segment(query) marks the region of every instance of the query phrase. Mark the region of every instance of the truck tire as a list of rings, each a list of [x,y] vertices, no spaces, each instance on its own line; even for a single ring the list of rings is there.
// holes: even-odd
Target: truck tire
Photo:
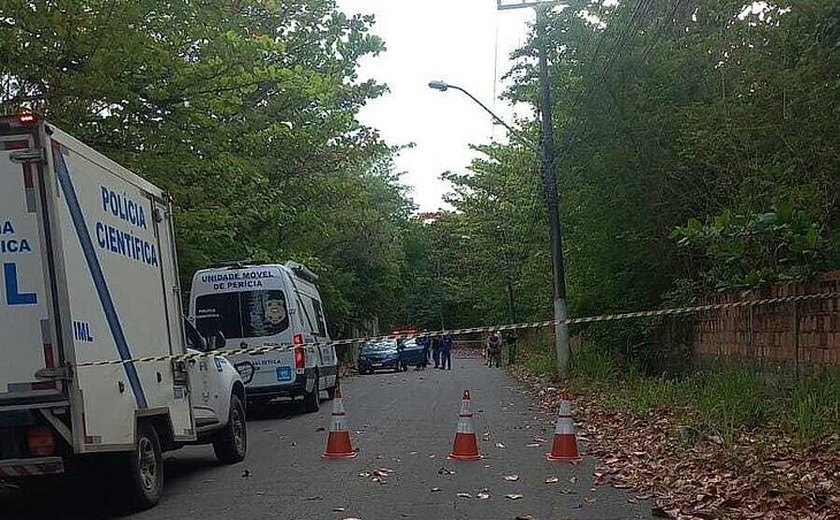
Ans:
[[[244,405],[236,394],[231,396],[231,401],[228,422],[224,429],[216,435],[213,441],[213,446],[215,454],[219,462],[223,464],[232,464],[240,462],[245,458],[247,451],[247,434]]]
[[[312,392],[305,394],[303,402],[303,410],[307,413],[317,413],[320,409],[320,393],[319,376],[316,371]]]
[[[162,495],[164,484],[164,468],[162,451],[158,434],[155,428],[149,422],[139,422],[134,452],[125,457],[121,465],[118,493],[122,498],[122,505],[128,509],[134,511],[149,509],[158,503]]]
[[[328,400],[332,400],[335,398],[336,392],[339,387],[339,376],[337,371],[334,386],[328,389],[327,388]]]

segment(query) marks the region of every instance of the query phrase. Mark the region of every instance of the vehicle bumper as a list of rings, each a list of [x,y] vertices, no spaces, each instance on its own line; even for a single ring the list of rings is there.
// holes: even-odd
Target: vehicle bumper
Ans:
[[[365,359],[360,359],[358,363],[358,369],[364,371],[379,370],[396,369],[398,366],[398,360],[395,358],[375,362]],[[373,366],[375,364],[378,366]]]
[[[60,474],[64,472],[64,460],[60,457],[45,457],[41,458],[11,459],[0,460],[0,478],[23,478],[36,476]]]
[[[246,399],[249,401],[264,401],[276,398],[293,398],[303,396],[312,391],[314,385],[315,375],[314,369],[306,369],[305,374],[297,374],[294,380],[288,383],[284,383],[275,385],[259,386],[246,386]]]

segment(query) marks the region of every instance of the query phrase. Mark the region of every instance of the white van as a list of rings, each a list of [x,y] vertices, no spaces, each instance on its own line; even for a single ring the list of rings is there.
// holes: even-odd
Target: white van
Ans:
[[[202,334],[211,336],[220,331],[227,340],[226,344],[229,349],[249,348],[276,345],[295,347],[287,350],[262,354],[233,354],[228,357],[245,380],[247,402],[252,405],[261,405],[277,398],[303,399],[305,411],[318,412],[321,391],[326,391],[331,400],[338,385],[338,364],[334,346],[319,345],[330,341],[325,319],[323,304],[316,285],[318,277],[304,266],[294,262],[284,264],[250,265],[237,263],[198,271],[194,276],[190,300],[190,318]]]
[[[165,192],[31,113],[0,119],[0,361],[0,479],[25,479],[61,473],[76,463],[92,464],[114,489],[101,494],[120,498],[120,505],[138,509],[153,506],[161,497],[164,480],[163,452],[189,444],[213,443],[219,461],[232,464],[245,458],[247,443],[242,379],[222,356],[211,355],[211,349],[222,344],[221,338],[204,339],[183,322],[173,225],[173,208]],[[206,356],[192,362],[184,360],[189,348],[204,351]]]

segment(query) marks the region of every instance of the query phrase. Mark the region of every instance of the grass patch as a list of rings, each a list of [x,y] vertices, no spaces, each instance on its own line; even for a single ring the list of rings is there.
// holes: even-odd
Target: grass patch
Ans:
[[[732,365],[706,371],[699,371],[683,377],[646,377],[634,370],[621,367],[605,348],[589,343],[573,352],[568,385],[574,392],[596,394],[604,405],[615,410],[645,415],[658,408],[667,408],[683,415],[686,430],[697,433],[692,438],[716,436],[731,445],[743,431],[757,432],[780,428],[803,448],[828,440],[831,449],[840,451],[840,369],[828,370],[798,381],[789,376],[773,377],[773,384],[766,381],[765,375],[746,366]],[[527,344],[520,349],[525,368],[534,375],[556,380],[554,350],[552,344]]]

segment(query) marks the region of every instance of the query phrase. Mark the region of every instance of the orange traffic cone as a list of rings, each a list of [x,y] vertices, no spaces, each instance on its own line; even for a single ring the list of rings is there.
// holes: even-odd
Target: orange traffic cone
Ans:
[[[453,448],[449,456],[450,459],[465,461],[476,461],[482,458],[478,451],[477,440],[473,424],[473,413],[471,412],[470,391],[465,389],[459,414],[459,419],[455,438]]]
[[[553,444],[551,452],[546,454],[546,458],[551,461],[557,461],[576,462],[581,460],[578,450],[574,422],[571,415],[571,404],[568,396],[564,395],[561,398],[556,425]]]
[[[346,423],[346,414],[340,389],[337,389],[335,394],[328,438],[326,447],[323,457],[333,459],[352,458],[357,456],[357,452],[353,449]]]

